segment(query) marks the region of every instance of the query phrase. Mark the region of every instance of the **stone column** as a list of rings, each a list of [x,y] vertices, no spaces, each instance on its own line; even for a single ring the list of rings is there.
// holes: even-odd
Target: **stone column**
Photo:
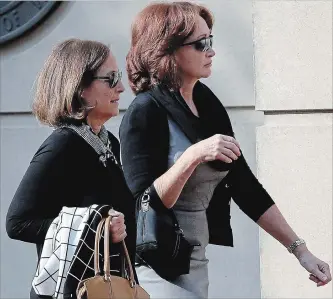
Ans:
[[[257,129],[257,157],[258,177],[275,201],[287,220],[299,236],[307,240],[308,248],[316,255],[329,263],[332,269],[332,107],[332,1],[265,1],[253,0],[255,64],[256,109],[264,112],[264,125]],[[299,264],[296,258],[270,236],[262,231],[260,237],[261,281],[262,298],[332,298],[332,284],[319,288],[312,282],[308,280],[308,274]]]

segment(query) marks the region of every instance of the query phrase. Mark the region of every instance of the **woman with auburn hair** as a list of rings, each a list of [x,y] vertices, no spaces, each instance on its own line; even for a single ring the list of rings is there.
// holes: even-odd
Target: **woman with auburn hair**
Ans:
[[[55,46],[45,63],[37,81],[33,110],[39,121],[55,129],[36,152],[15,194],[7,213],[6,230],[10,238],[36,244],[38,260],[40,260],[46,235],[51,224],[64,207],[86,208],[95,205],[111,206],[115,209],[110,227],[110,237],[112,241],[111,251],[114,256],[111,263],[113,275],[119,275],[122,262],[118,256],[121,251],[121,246],[117,244],[126,238],[126,242],[130,256],[134,261],[136,228],[135,217],[135,207],[132,195],[126,184],[120,165],[120,151],[119,140],[103,127],[106,121],[119,114],[118,102],[121,94],[124,90],[116,60],[108,47],[96,41],[69,39]],[[60,294],[60,298],[76,298],[75,281],[67,294]],[[30,298],[54,298],[44,293],[37,293],[35,286],[31,291]],[[78,277],[85,278],[85,270]],[[49,288],[44,291],[51,292]]]
[[[157,211],[163,206],[174,212],[185,237],[194,247],[189,260],[189,273],[165,279],[157,273],[164,273],[154,261],[145,260],[145,254],[138,261],[137,271],[140,282],[153,298],[207,298],[209,282],[205,249],[208,243],[233,247],[232,233],[230,225],[230,202],[231,196],[243,212],[292,252],[306,270],[310,272],[310,279],[320,287],[331,281],[329,266],[311,253],[307,248],[304,240],[300,239],[287,223],[274,202],[252,173],[245,160],[239,144],[235,138],[227,112],[219,100],[208,87],[198,80],[211,76],[211,67],[214,55],[212,30],[213,24],[212,14],[203,6],[190,2],[152,3],[139,13],[132,26],[132,36],[131,47],[127,57],[127,68],[130,85],[136,96],[124,116],[120,128],[121,153],[125,177],[139,207],[146,211],[150,209]]]

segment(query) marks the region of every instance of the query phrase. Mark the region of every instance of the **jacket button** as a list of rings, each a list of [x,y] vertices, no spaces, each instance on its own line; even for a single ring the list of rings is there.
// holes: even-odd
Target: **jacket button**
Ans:
[[[225,188],[229,188],[229,185],[227,184],[225,184]]]

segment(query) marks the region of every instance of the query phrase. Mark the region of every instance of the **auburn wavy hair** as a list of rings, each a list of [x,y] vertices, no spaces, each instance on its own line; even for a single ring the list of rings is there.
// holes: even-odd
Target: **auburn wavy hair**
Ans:
[[[168,3],[162,2],[151,4],[142,10],[137,16],[132,25],[131,46],[126,58],[126,65],[130,86],[135,94],[148,90],[154,85],[164,83],[172,89],[178,89],[181,85],[181,80],[179,76],[178,67],[174,55],[174,53],[194,31],[196,23],[197,16],[201,16],[206,22],[210,30],[213,26],[213,18],[212,14],[208,9],[201,5],[189,2],[174,2]]]

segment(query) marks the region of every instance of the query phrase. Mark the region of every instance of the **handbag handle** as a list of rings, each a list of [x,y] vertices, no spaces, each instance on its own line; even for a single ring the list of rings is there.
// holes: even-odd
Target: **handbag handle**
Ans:
[[[95,237],[94,262],[94,268],[95,276],[100,274],[99,257],[100,250],[99,249],[100,240],[102,236],[102,229],[104,226],[105,220],[107,219],[103,218],[99,223],[96,232]]]
[[[107,280],[111,281],[110,268],[110,224],[113,216],[109,215],[106,219],[104,223],[104,278]],[[134,277],[134,274],[130,259],[126,245],[124,241],[121,241],[124,252],[125,258],[125,264],[126,262],[129,270],[129,280],[131,287],[134,287],[136,284]]]

